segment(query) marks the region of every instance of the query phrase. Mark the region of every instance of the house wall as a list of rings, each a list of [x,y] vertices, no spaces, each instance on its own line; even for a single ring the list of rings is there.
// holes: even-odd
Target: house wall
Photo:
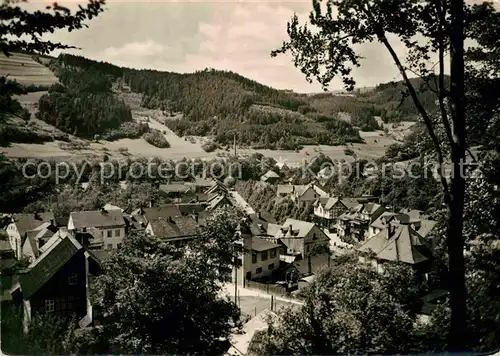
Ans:
[[[40,314],[45,314],[52,313],[63,316],[71,316],[74,312],[79,319],[87,314],[86,275],[84,250],[82,249],[75,254],[47,283],[30,298],[31,314],[32,318]],[[47,301],[54,301],[54,312],[48,312],[46,308],[48,303]],[[69,277],[76,273],[76,284],[72,285],[69,284]]]
[[[245,276],[247,272],[251,272],[251,279],[255,279],[259,278],[268,277],[272,275],[279,267],[280,262],[279,253],[279,248],[274,248],[269,250],[257,252],[258,251],[246,252],[246,258],[249,262],[246,269]],[[258,257],[256,263],[253,263],[252,254],[254,254]],[[275,257],[271,258],[271,251],[274,251]],[[263,260],[263,255],[267,253],[267,259]],[[257,269],[261,269],[261,273],[257,273]],[[274,268],[269,268],[271,264]]]
[[[299,197],[294,198],[299,202],[306,202],[315,201],[319,196],[312,187],[310,187]]]
[[[73,222],[72,217],[69,218],[68,225],[68,230],[75,232],[85,232],[86,229],[93,228],[99,230],[102,235],[104,244],[104,249],[109,250],[113,249],[117,249],[123,242],[125,235],[125,225],[109,226],[104,227],[94,226],[89,226],[84,229],[80,228],[76,229]],[[111,235],[108,238],[108,232]]]
[[[15,223],[12,223],[7,226],[7,230],[6,230],[9,237],[9,241],[12,249],[14,252],[16,258],[19,259],[22,255],[21,237]]]
[[[308,232],[307,236],[302,237],[292,238],[281,238],[281,240],[288,248],[300,253],[305,257],[310,254],[310,247],[314,241],[314,243],[318,243],[322,242],[327,248],[329,245],[329,239],[327,235],[316,225]]]
[[[35,256],[35,250],[34,252],[31,244],[30,244],[28,239],[27,238],[22,248],[22,255],[23,257],[27,257],[29,259],[30,263],[34,261],[36,257]]]

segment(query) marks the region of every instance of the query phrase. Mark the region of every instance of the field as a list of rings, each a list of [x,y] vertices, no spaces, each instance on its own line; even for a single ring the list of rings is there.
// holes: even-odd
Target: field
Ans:
[[[9,58],[2,54],[0,56],[0,72],[3,75],[8,74],[9,79],[15,80],[21,84],[26,85],[32,84],[37,85],[49,86],[57,82],[57,78],[48,68],[32,59],[30,55],[25,54],[13,53]]]
[[[90,142],[88,148],[77,150],[64,150],[59,147],[60,142],[55,141],[42,144],[13,143],[8,147],[0,149],[7,157],[51,157],[55,159],[84,159],[90,156],[101,156],[105,151],[109,155],[116,157],[123,157],[123,149],[129,150],[127,155],[141,157],[150,157],[155,156],[168,159],[196,158],[209,159],[217,156],[233,154],[233,149],[207,153],[201,148],[202,138],[195,138],[191,140],[178,136],[162,123],[165,118],[160,110],[145,109],[140,106],[141,98],[137,93],[115,93],[130,105],[134,120],[146,120],[150,126],[163,132],[171,148],[158,148],[151,145],[142,139],[123,139],[112,142]],[[50,85],[58,80],[49,69],[35,61],[30,56],[23,54],[15,54],[11,57],[0,57],[0,73],[10,73],[10,77],[24,84]],[[334,159],[352,161],[353,157],[344,153],[346,146],[307,146],[299,151],[288,151],[278,150],[238,148],[237,155],[246,156],[256,152],[283,161],[292,166],[299,165],[313,157],[320,152]],[[387,135],[383,131],[369,132],[359,132],[366,142],[362,144],[348,144],[358,158],[370,160],[380,157],[384,154],[388,146],[396,141],[394,132],[399,129],[390,127],[390,131]],[[42,126],[47,130],[54,130],[51,126],[34,118],[38,100],[45,92],[36,92],[18,97],[19,102],[32,113],[32,119],[38,126]]]

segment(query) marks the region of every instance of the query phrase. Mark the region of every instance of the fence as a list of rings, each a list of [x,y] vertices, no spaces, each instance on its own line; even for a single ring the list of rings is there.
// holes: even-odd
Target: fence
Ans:
[[[287,287],[271,284],[267,284],[254,281],[247,280],[245,286],[246,288],[261,291],[271,295],[280,296],[289,296],[289,294],[286,288]]]

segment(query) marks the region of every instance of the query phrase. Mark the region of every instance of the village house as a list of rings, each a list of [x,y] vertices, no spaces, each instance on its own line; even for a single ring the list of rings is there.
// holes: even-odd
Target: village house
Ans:
[[[50,223],[44,223],[38,227],[30,231],[26,232],[22,240],[22,257],[28,258],[29,262],[33,262],[40,254],[40,249],[58,230],[58,228]]]
[[[261,181],[274,185],[275,184],[277,184],[280,179],[280,177],[275,171],[271,170],[270,170],[265,173],[265,174],[261,176]]]
[[[181,214],[174,216],[173,215],[167,216],[160,216],[153,218],[149,218],[147,226],[145,230],[147,234],[157,237],[166,242],[170,242],[174,243],[176,247],[180,247],[198,236],[199,228],[204,226],[208,215],[206,212],[201,212],[183,216]]]
[[[368,237],[372,237],[387,227],[388,223],[392,223],[406,225],[410,225],[414,230],[418,232],[420,236],[425,237],[432,231],[435,226],[436,226],[437,222],[429,219],[424,215],[420,213],[411,215],[404,213],[385,212],[377,218],[374,222],[370,224]]]
[[[7,226],[6,230],[9,237],[9,241],[16,257],[19,260],[22,256],[22,246],[23,238],[27,232],[35,229],[45,223],[55,224],[54,214],[51,212],[45,212],[43,213],[21,214],[12,214],[11,221]]]
[[[337,234],[342,241],[352,243],[363,242],[369,235],[369,226],[385,211],[385,207],[376,203],[363,203],[365,204],[360,204],[339,216],[337,220]]]
[[[108,210],[102,209],[99,211],[91,211],[71,212],[68,224],[68,230],[74,237],[78,234],[92,231],[94,237],[102,238],[104,247],[107,250],[117,249],[121,247],[125,234],[126,225],[123,212],[120,210]]]
[[[159,189],[160,193],[167,197],[179,200],[187,195],[194,197],[196,197],[196,187],[194,186],[188,185],[183,182],[171,182],[167,184],[160,184]]]
[[[314,204],[314,213],[318,220],[320,226],[328,229],[333,232],[337,232],[336,231],[337,220],[339,216],[353,208],[359,204],[356,200],[351,198],[331,197],[323,197],[316,200]]]
[[[302,202],[313,202],[322,197],[328,197],[329,195],[323,188],[316,184],[298,185],[285,184],[283,185],[277,185],[277,196],[281,198],[289,197],[290,198],[297,203]]]
[[[316,253],[322,246],[326,252],[329,248],[329,237],[314,223],[297,220],[288,218],[275,236],[286,248],[285,254],[294,257],[293,261],[297,258],[305,258]]]
[[[365,255],[359,259],[363,262],[371,263],[381,273],[384,269],[384,263],[393,262],[404,263],[410,265],[420,272],[425,273],[430,271],[431,246],[429,242],[415,231],[411,225],[407,224],[391,223],[387,224],[386,228],[370,238],[356,249]]]
[[[65,317],[77,316],[79,327],[87,327],[93,322],[92,309],[89,297],[89,274],[98,275],[101,271],[100,261],[94,255],[90,253],[69,234],[56,235],[43,246],[41,255],[25,270],[20,273],[18,281],[11,290],[14,301],[23,303],[23,326],[26,333],[32,317],[45,314],[54,314]]]
[[[245,286],[247,280],[259,280],[271,277],[280,266],[280,245],[258,237],[252,236],[250,230],[245,230],[241,232],[241,248],[235,268],[233,270],[233,281],[240,285]]]

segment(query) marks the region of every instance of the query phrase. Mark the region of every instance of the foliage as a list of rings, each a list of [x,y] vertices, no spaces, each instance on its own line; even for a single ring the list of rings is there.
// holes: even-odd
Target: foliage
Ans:
[[[68,133],[81,137],[93,139],[96,134],[105,134],[109,132],[110,137],[121,135],[111,132],[119,130],[123,123],[132,121],[130,109],[124,102],[117,99],[111,93],[111,84],[109,78],[98,73],[86,73],[84,77],[76,70],[65,67],[59,67],[56,72],[63,86],[58,84],[39,100],[37,117],[42,120]]]
[[[72,352],[75,340],[74,330],[77,324],[71,319],[66,319],[52,315],[37,315],[32,318],[27,334],[23,333],[22,322],[23,319],[21,307],[13,305],[12,302],[4,301],[2,304],[2,352],[11,354],[40,355],[66,354]]]
[[[142,137],[143,137],[145,141],[156,147],[161,148],[168,148],[171,146],[170,145],[161,131],[154,129],[146,133],[144,133]]]
[[[215,151],[218,147],[217,143],[211,140],[208,140],[202,144],[202,149],[207,153]]]
[[[406,279],[412,272],[401,267],[383,275],[376,272],[371,266],[358,263],[357,258],[347,259],[342,262],[336,262],[333,267],[320,273],[312,284],[304,293],[304,306],[299,310],[286,310],[279,313],[278,322],[270,322],[268,330],[260,345],[260,354],[392,354],[408,352],[412,344],[413,323],[415,316],[409,309],[415,299],[415,288],[412,278]]]
[[[218,242],[209,240],[216,237],[219,241],[225,238],[225,232],[207,232],[203,245],[209,244],[214,255],[204,250],[197,250],[195,245],[191,253],[175,249],[157,238],[149,236],[128,236],[123,247],[105,265],[106,274],[96,279],[96,305],[102,312],[102,328],[99,336],[108,340],[109,350],[93,350],[99,353],[119,352],[131,354],[140,353],[212,354],[223,352],[227,346],[227,338],[239,317],[238,309],[229,299],[221,297],[221,278],[207,261],[207,253],[211,257],[208,261],[217,264],[228,259],[218,254],[223,250],[214,249]],[[218,229],[209,225],[208,229]]]

